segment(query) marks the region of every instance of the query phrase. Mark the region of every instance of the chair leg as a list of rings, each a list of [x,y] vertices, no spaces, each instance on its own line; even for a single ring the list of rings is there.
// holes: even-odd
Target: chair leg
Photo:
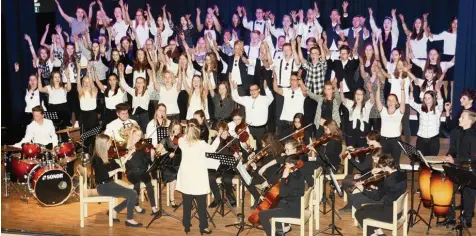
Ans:
[[[88,217],[88,210],[87,203],[83,203],[84,205],[83,209],[83,213],[85,218]]]
[[[352,205],[352,218],[354,226],[358,226],[358,222],[355,218],[355,214],[356,210]]]
[[[403,225],[403,236],[407,236],[408,234],[408,229],[407,231],[408,227],[408,219],[407,217]]]
[[[81,202],[80,205],[80,227],[83,228],[84,226],[85,217],[84,214],[84,204],[86,203]]]
[[[365,220],[364,220],[363,224],[362,228],[363,226],[363,235],[368,235],[367,232],[367,224]]]
[[[300,236],[305,236],[305,223],[302,223],[300,226]],[[283,225],[283,230],[284,228],[284,223]]]
[[[316,223],[315,228],[315,230],[319,230],[320,228],[320,214],[319,205],[320,207],[319,203],[320,199],[318,201],[316,198],[316,202],[314,206],[314,215],[315,225]]]
[[[144,188],[141,188],[140,191],[140,198],[141,202],[144,202],[144,198],[145,194],[144,192],[145,192]]]
[[[271,235],[275,235],[276,233],[276,225],[275,227],[276,222],[275,219],[272,218],[271,221]]]
[[[114,200],[112,199],[110,199],[109,204],[109,227],[112,227],[113,225],[113,216],[112,212],[113,210],[113,206]]]
[[[312,236],[313,234],[313,222],[314,218],[313,220],[314,215],[313,214],[309,220],[308,225],[309,223],[309,236]]]
[[[392,229],[392,236],[397,236],[398,232],[398,229],[394,229],[393,231]]]
[[[170,185],[168,182],[166,185],[166,199],[167,203],[166,201],[166,206],[170,206],[170,194],[169,196],[170,192]]]
[[[344,202],[348,203],[347,202],[347,197],[348,197],[346,192],[344,191],[343,190],[344,198]]]

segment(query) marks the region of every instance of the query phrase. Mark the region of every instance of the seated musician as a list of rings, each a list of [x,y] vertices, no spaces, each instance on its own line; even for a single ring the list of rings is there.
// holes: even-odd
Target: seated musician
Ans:
[[[210,188],[214,196],[214,200],[209,206],[210,208],[214,208],[221,204],[223,200],[218,187],[217,180],[218,177],[222,177],[222,181],[225,191],[225,193],[232,207],[236,207],[236,199],[233,193],[232,180],[236,173],[233,169],[226,169],[221,167],[217,170],[208,169],[209,175],[209,180]],[[240,148],[239,147],[239,141],[235,139],[230,135],[228,130],[228,126],[226,122],[221,121],[217,125],[218,133],[221,133],[220,137],[215,137],[220,139],[220,143],[216,151],[216,152],[233,157],[239,157]]]
[[[164,170],[162,174],[162,179],[165,184],[169,184],[169,190],[170,205],[174,208],[178,208],[178,206],[175,202],[174,194],[176,186],[178,167],[180,166],[181,156],[181,151],[178,147],[178,139],[183,136],[181,132],[181,126],[180,122],[176,120],[172,120],[168,128],[168,136],[160,141],[157,147],[157,151],[159,151],[161,157],[167,156],[170,160],[168,164],[165,164]]]
[[[125,198],[121,203],[114,208],[113,212],[108,212],[108,214],[112,214],[114,223],[121,221],[117,218],[117,214],[127,207],[127,217],[125,222],[125,226],[138,227],[142,226],[142,224],[137,222],[133,219],[134,210],[134,206],[138,198],[138,194],[133,190],[120,185],[113,181],[113,176],[120,172],[123,170],[116,162],[112,161],[110,162],[108,158],[108,151],[111,145],[109,136],[100,133],[95,140],[95,148],[92,160],[91,165],[94,170],[97,187],[97,191],[100,196],[108,196]],[[128,155],[122,158],[121,162],[127,162],[132,155]]]
[[[314,165],[314,170],[322,166],[326,166],[331,163],[334,174],[339,170],[341,160],[340,155],[342,151],[343,134],[337,124],[334,120],[326,120],[324,123],[324,135],[330,136],[330,139],[326,142],[319,146],[318,151],[312,146],[309,147],[309,150],[319,154],[315,162],[310,161],[308,165]],[[326,163],[328,159],[329,163]]]
[[[472,128],[476,121],[476,112],[469,110],[464,110],[459,120],[459,127],[452,133],[449,150],[445,161],[452,163],[456,163],[471,161],[476,163],[476,130]],[[463,217],[466,221],[467,226],[471,226],[471,221],[474,210],[475,202],[476,190],[468,187],[465,187],[463,191],[463,208],[464,210]],[[455,224],[455,215],[454,204],[455,198],[453,193],[453,205],[450,210],[447,221],[447,224]],[[455,184],[455,189],[458,187]]]
[[[389,222],[393,222],[393,202],[399,198],[403,194],[404,194],[407,188],[407,180],[405,174],[397,170],[397,165],[390,155],[384,154],[379,160],[377,165],[378,167],[374,169],[373,173],[377,173],[377,171],[385,176],[378,186],[371,190],[366,190],[361,181],[354,186],[363,193],[367,198],[379,203],[375,204],[357,205],[357,203],[353,202],[354,207],[357,209],[355,216],[356,220],[363,226],[363,220],[370,218],[380,221]],[[369,226],[367,231],[369,235],[383,235],[382,229],[378,229]]]
[[[126,157],[130,156],[128,161],[125,163],[127,178],[134,186],[134,190],[136,191],[139,196],[140,192],[140,185],[142,181],[145,184],[152,209],[152,213],[156,213],[158,210],[156,206],[155,200],[154,189],[151,183],[151,177],[149,172],[147,172],[149,165],[151,162],[150,152],[146,152],[145,148],[140,148],[138,144],[143,138],[143,133],[138,125],[134,125],[130,130],[128,135],[127,146],[127,152]],[[145,213],[145,209],[143,209],[139,206],[139,202],[137,200],[136,204],[135,209],[138,213],[143,214]]]
[[[228,123],[229,132],[232,137],[237,138],[239,137],[235,131],[235,128],[240,125],[243,124],[243,116],[240,111],[239,109],[236,109],[232,111],[231,115],[232,121]],[[250,131],[248,127],[246,128],[246,132],[250,133]]]
[[[209,139],[209,130],[207,120],[205,116],[205,114],[203,110],[199,110],[194,112],[193,118],[197,120],[199,124],[200,130],[200,140],[202,140],[208,143]]]
[[[267,236],[271,236],[271,225],[270,220],[274,217],[291,217],[295,218],[300,217],[301,211],[300,213],[301,198],[304,194],[305,184],[305,174],[300,171],[300,169],[295,169],[300,160],[299,156],[290,154],[292,155],[286,157],[283,172],[279,172],[281,180],[279,191],[279,202],[275,208],[259,212],[259,219]],[[281,223],[277,223],[276,227],[282,236],[283,233],[290,230],[285,229],[281,229]],[[285,153],[288,153],[287,149]]]
[[[308,145],[310,142],[312,134],[312,128],[303,129],[307,124],[304,123],[304,115],[301,113],[296,113],[294,116],[293,120],[293,124],[291,128],[291,129],[286,130],[281,134],[281,138],[283,138],[290,134],[292,134],[292,136],[290,137],[297,139],[297,141],[301,144]],[[301,130],[300,133],[296,131]]]
[[[127,129],[129,128],[133,125],[137,125],[136,121],[132,119],[129,119],[129,111],[130,107],[129,104],[125,103],[121,103],[116,105],[116,114],[118,118],[106,125],[106,128],[104,134],[114,138],[116,142],[125,142],[124,138],[121,136],[120,131],[122,129]]]
[[[155,111],[153,119],[147,124],[146,133],[145,135],[146,139],[150,138],[152,139],[152,143],[154,146],[158,144],[161,140],[158,140],[157,129],[157,128],[162,127],[169,127],[171,121],[167,119],[167,109],[165,105],[166,104],[161,103],[157,105],[157,109]]]
[[[51,149],[58,145],[58,138],[55,132],[55,128],[52,121],[44,118],[44,109],[40,106],[34,106],[32,110],[33,121],[27,126],[25,135],[21,141],[13,145],[14,146],[20,148],[22,144],[30,142],[39,144],[44,145],[47,149]]]
[[[282,164],[284,162],[281,154],[284,153],[284,149],[281,143],[277,140],[275,135],[269,134],[265,134],[261,141],[261,150],[266,152],[266,155],[258,153],[255,154],[260,154],[261,159],[257,160],[254,153],[250,154],[249,158],[249,162],[245,164],[246,167],[251,166],[252,169],[250,175],[253,177],[250,185],[246,186],[248,190],[255,200],[255,204],[250,208],[253,209],[259,204],[260,194],[257,190],[256,185],[264,184],[265,186],[276,183],[280,176],[275,175],[280,167],[277,160],[279,159]],[[257,168],[259,164],[261,167]]]

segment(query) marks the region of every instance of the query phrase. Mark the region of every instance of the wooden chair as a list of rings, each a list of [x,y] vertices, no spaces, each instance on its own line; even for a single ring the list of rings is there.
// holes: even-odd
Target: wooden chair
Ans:
[[[112,216],[113,209],[116,202],[116,198],[107,196],[99,196],[97,189],[88,189],[87,184],[87,169],[81,165],[77,166],[77,170],[79,173],[80,205],[80,227],[84,227],[84,219],[88,216],[87,209],[87,204],[90,203],[107,202],[109,205],[109,211],[111,214],[109,214],[109,226],[112,227],[113,225],[113,214]]]
[[[313,177],[314,179],[314,184],[313,203],[313,207],[315,223],[315,230],[319,230],[320,226],[319,224],[320,218],[320,210],[319,208],[322,195],[322,192],[319,191],[321,190],[320,186],[322,182],[322,168],[320,167],[314,171]]]
[[[283,229],[285,223],[291,224],[300,225],[300,236],[304,236],[305,232],[305,224],[308,223],[309,225],[309,236],[313,236],[313,216],[314,212],[313,201],[314,187],[310,187],[305,193],[303,197],[301,197],[301,216],[298,218],[273,217],[271,220],[271,235],[276,235],[276,223],[279,222],[283,224]]]
[[[367,235],[367,226],[371,226],[386,229],[391,230],[393,236],[396,236],[399,228],[402,226],[403,236],[407,236],[408,220],[407,211],[408,213],[408,191],[407,191],[395,201],[393,203],[393,221],[390,223],[380,221],[373,219],[367,218],[369,219],[364,219],[363,224],[363,235]],[[398,214],[402,213],[402,217],[398,218]]]

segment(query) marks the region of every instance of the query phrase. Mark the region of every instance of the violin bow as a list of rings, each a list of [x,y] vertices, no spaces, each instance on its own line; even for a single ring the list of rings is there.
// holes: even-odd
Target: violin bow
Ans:
[[[120,163],[121,167],[124,167],[124,164],[123,166],[122,160],[119,154],[117,144],[115,139],[115,135],[114,131],[112,131],[113,135],[112,134],[112,139],[115,149],[116,153]]]
[[[313,126],[312,122],[311,124],[309,124],[306,126],[293,132],[290,134],[284,137],[279,140],[280,142],[286,139],[296,133],[301,131],[302,130],[303,130],[311,126],[312,124]]]
[[[219,151],[216,152],[219,153],[223,150],[224,150],[224,148],[228,147],[233,141],[237,139],[236,137],[233,137],[233,139],[226,143],[226,145],[222,147]],[[246,124],[246,125],[243,130],[240,131],[237,135],[238,138],[243,132],[245,132],[249,125],[250,124]],[[221,137],[216,137],[219,138]]]

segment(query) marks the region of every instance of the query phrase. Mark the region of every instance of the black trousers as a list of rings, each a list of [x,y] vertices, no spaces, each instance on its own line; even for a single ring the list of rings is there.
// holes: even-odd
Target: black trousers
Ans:
[[[186,120],[186,116],[188,107],[188,97],[189,99],[188,93],[184,90],[182,90],[179,94],[177,98],[177,103],[179,108],[180,114],[180,120]]]
[[[146,133],[146,128],[149,121],[149,119],[148,112],[143,112],[139,114],[133,114],[131,118],[137,121],[137,122],[141,129],[143,133]]]
[[[348,200],[351,205],[357,210],[362,209],[364,204],[381,204],[382,202],[382,200],[377,201],[369,198],[364,194],[360,192],[359,193],[351,194],[348,195]]]
[[[292,125],[293,125],[292,121],[279,120],[277,127],[278,129],[276,133],[278,136],[279,137],[284,137],[284,136],[289,134],[290,131],[292,131]]]
[[[208,228],[206,199],[207,195],[208,194],[200,195],[191,195],[183,193],[182,192],[183,206],[183,225],[186,232],[190,231],[191,221],[191,211],[193,203],[193,200],[195,200],[197,204],[197,210],[199,217],[199,226],[201,230]]]
[[[222,199],[217,182],[217,178],[221,176],[222,178],[222,183],[224,187],[226,195],[229,196],[233,196],[233,191],[232,182],[234,175],[234,173],[227,171],[221,171],[209,170],[209,180],[210,188],[213,194],[216,201],[221,201]]]
[[[283,201],[280,201],[277,207],[273,209],[262,211],[259,214],[259,219],[262,226],[267,236],[271,236],[271,221],[270,223],[271,218],[276,217],[287,217],[296,218],[300,217],[300,204],[296,206],[296,204],[293,204],[293,206],[288,205],[288,204]],[[277,223],[275,228],[280,229],[281,227],[281,223]]]
[[[410,121],[409,119],[411,108],[409,104],[405,104],[405,111],[402,118],[402,131],[403,129],[404,140],[406,143],[410,143],[411,139]]]
[[[77,83],[71,83],[71,88],[70,92],[67,93],[67,105],[69,109],[68,111],[69,111],[68,117],[70,117],[70,120],[73,112],[75,115],[76,120],[80,121],[79,120],[80,114],[80,110],[79,95],[77,91]]]
[[[440,148],[440,144],[439,135],[429,138],[423,138],[418,136],[417,138],[416,145],[417,150],[420,150],[423,155],[426,156],[437,156],[439,152]]]
[[[136,204],[138,197],[137,193],[133,190],[122,186],[118,184],[113,181],[103,184],[99,184],[97,188],[99,195],[103,196],[122,197],[127,198],[118,205],[113,209],[118,213],[127,207],[127,219],[132,221],[133,217],[134,204]]]
[[[476,193],[476,189],[468,187],[465,187],[463,190],[463,200],[464,198],[463,205],[463,211],[464,209],[463,215],[464,220],[465,218],[466,223],[471,223],[472,221],[472,217],[474,212],[475,204]]]
[[[360,209],[355,212],[355,217],[361,226],[363,226],[363,220],[368,218],[390,223],[393,219],[393,206],[385,206],[382,204],[378,205],[368,205],[364,206]],[[379,228],[369,226],[367,229],[367,235],[371,235],[375,232],[373,231]]]
[[[314,100],[308,97],[306,97],[304,101],[304,123],[306,124],[310,124],[314,122],[315,115],[317,108],[317,101]]]
[[[81,113],[79,122],[81,127],[81,134],[85,134],[84,133],[89,131],[98,125],[98,119],[97,114],[95,110],[90,110],[92,111],[83,111],[79,112]],[[92,137],[85,139],[84,144],[87,148],[88,147],[93,143],[94,143],[95,137]]]
[[[117,118],[116,110],[114,109],[109,109],[105,108],[105,114],[103,119],[103,127],[105,128],[107,124],[108,124]]]
[[[370,130],[375,130],[380,131],[381,129],[381,118],[370,118],[369,121],[370,126]]]
[[[400,137],[390,138],[385,137],[381,137],[381,143],[383,152],[391,155],[398,166],[399,169],[401,152],[401,148],[398,142],[400,139]]]
[[[151,178],[149,174],[147,172],[142,174],[137,174],[134,172],[127,174],[127,178],[134,186],[134,190],[136,191],[137,195],[140,195],[140,185],[142,181],[146,186],[147,193],[150,201],[151,207],[156,207],[154,189],[151,183]],[[137,200],[135,204],[135,206],[139,206],[139,201]]]
[[[264,126],[249,126],[249,129],[251,134],[256,141],[256,148],[257,150],[261,150],[261,140],[266,133],[267,132],[266,125],[262,125]]]

